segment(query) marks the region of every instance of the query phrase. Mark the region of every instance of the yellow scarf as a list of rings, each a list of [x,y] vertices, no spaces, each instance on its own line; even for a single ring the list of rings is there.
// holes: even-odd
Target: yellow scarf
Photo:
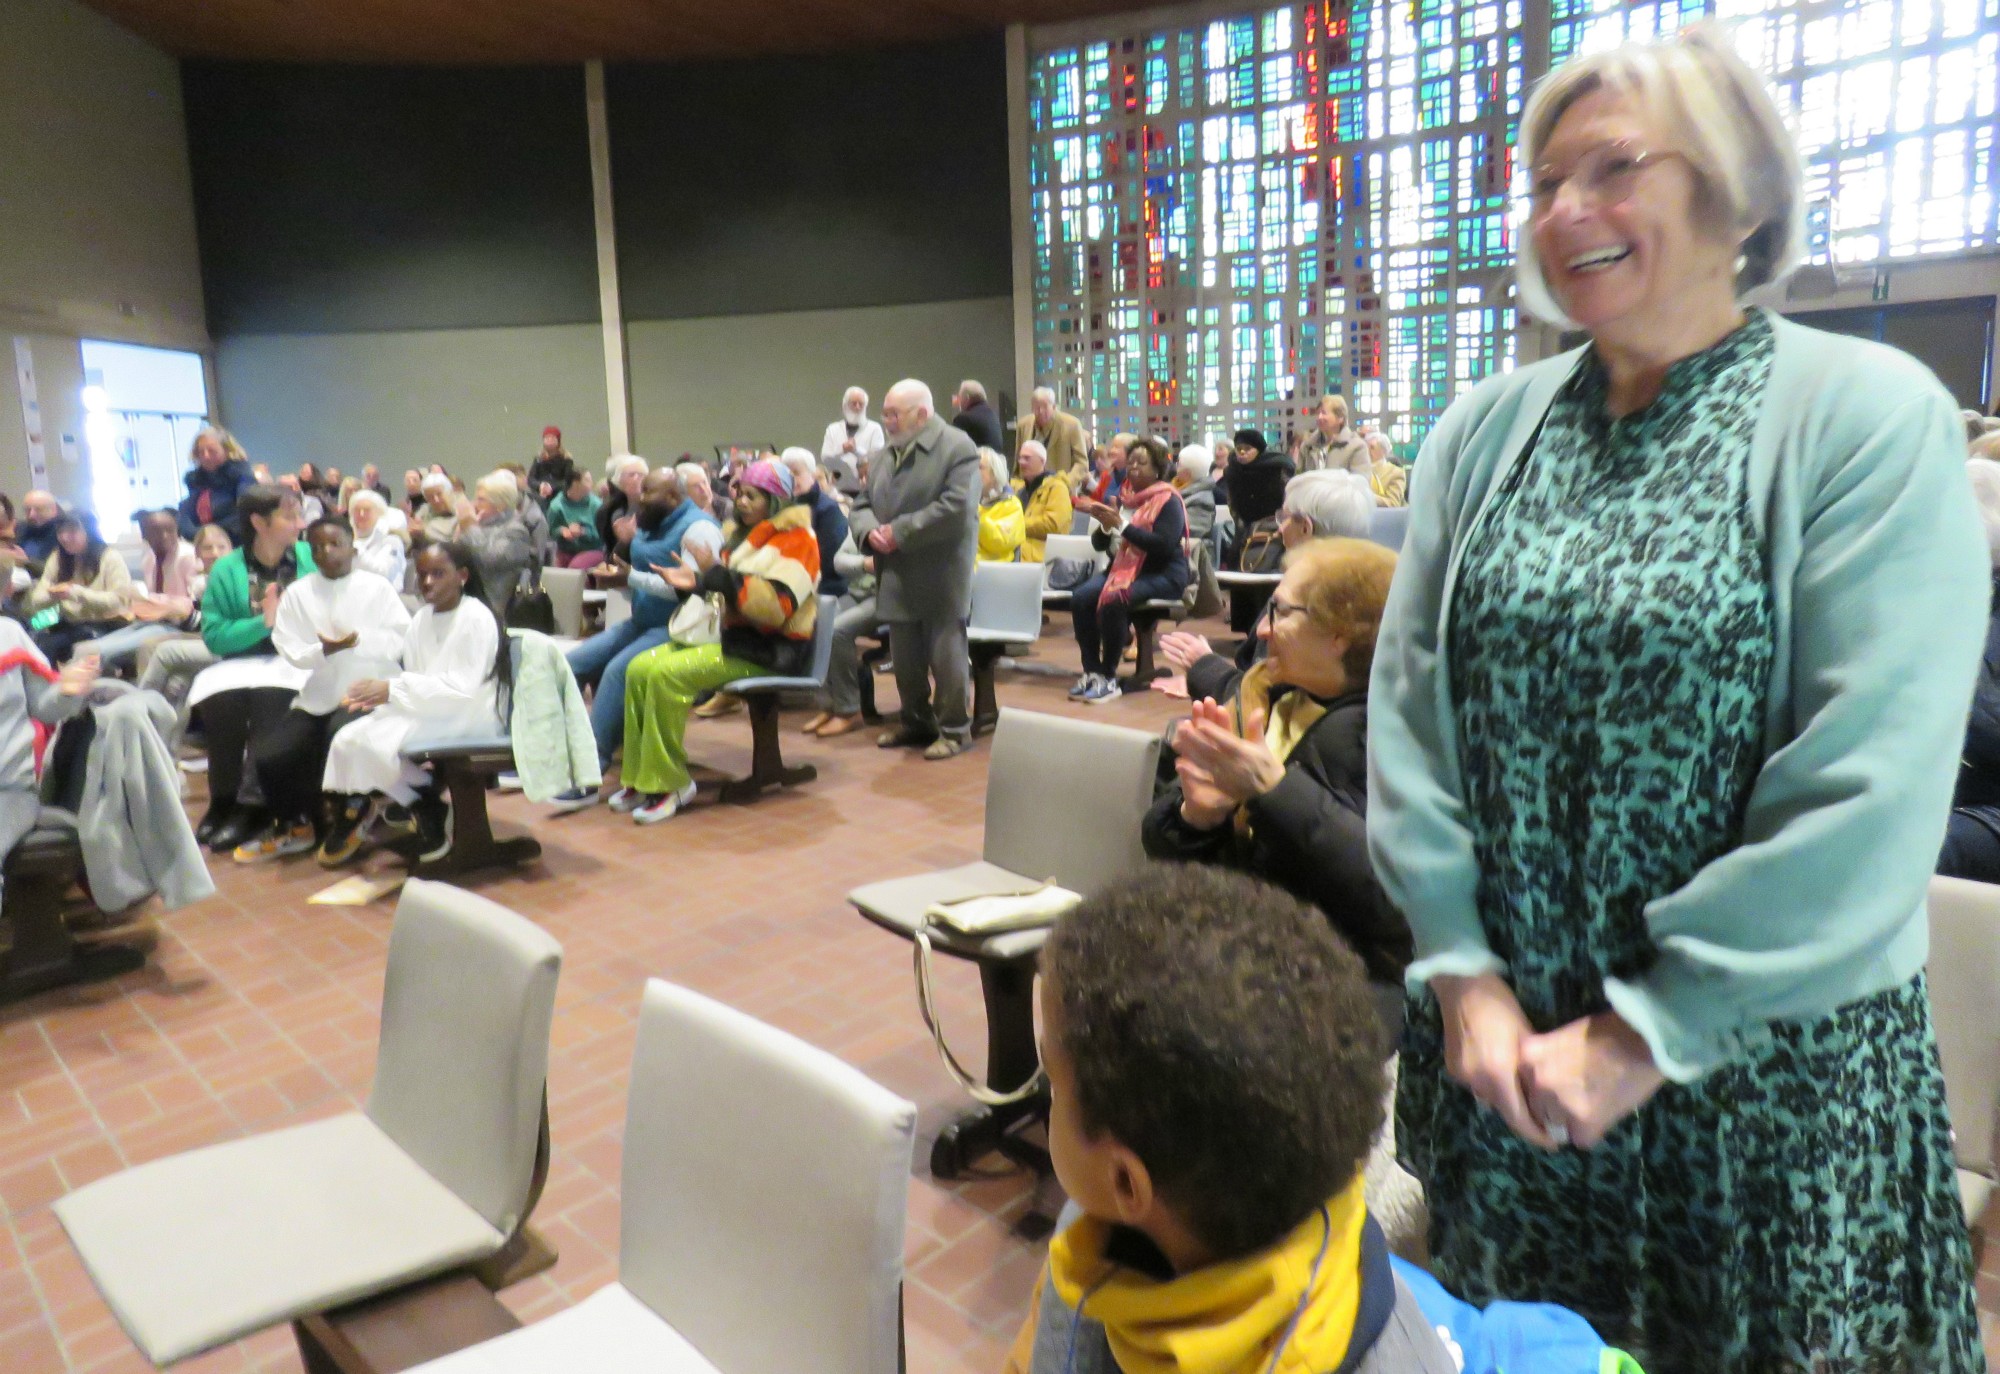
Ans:
[[[1126,1374],[1320,1374],[1345,1360],[1360,1305],[1360,1243],[1366,1214],[1360,1176],[1273,1246],[1244,1258],[1212,1265],[1163,1281],[1114,1264],[1102,1256],[1110,1225],[1085,1216],[1051,1241],[1048,1273],[1055,1292],[1071,1309],[1102,1324],[1118,1368]]]
[[[1304,691],[1290,690],[1273,702],[1270,667],[1268,660],[1255,664],[1245,675],[1239,688],[1234,711],[1234,723],[1239,737],[1248,739],[1251,717],[1259,710],[1266,712],[1263,740],[1276,758],[1284,762],[1311,728],[1327,714],[1326,708]],[[1238,835],[1249,836],[1252,832],[1248,803],[1238,807],[1232,823]]]

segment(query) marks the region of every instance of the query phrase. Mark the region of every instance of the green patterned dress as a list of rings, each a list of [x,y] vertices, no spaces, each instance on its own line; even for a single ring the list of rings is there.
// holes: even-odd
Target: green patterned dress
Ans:
[[[1467,544],[1451,607],[1450,672],[1485,933],[1532,1024],[1545,1031],[1607,1008],[1603,978],[1641,975],[1655,956],[1643,908],[1734,847],[1764,755],[1765,698],[1776,648],[1760,528],[1747,496],[1749,450],[1772,360],[1771,327],[1757,312],[1734,334],[1674,367],[1654,404],[1618,421],[1606,414],[1606,377],[1592,358],[1557,396],[1532,454],[1507,479]],[[1445,1075],[1438,1004],[1428,994],[1412,1002],[1396,1116],[1402,1157],[1429,1189],[1437,1273],[1468,1300],[1537,1299],[1571,1306],[1654,1374],[1866,1371],[1974,1374],[1983,1369],[1942,1084],[1921,977],[1811,1021],[1779,1023],[1773,1043],[1686,1086],[1669,1084],[1595,1150],[1537,1151]]]

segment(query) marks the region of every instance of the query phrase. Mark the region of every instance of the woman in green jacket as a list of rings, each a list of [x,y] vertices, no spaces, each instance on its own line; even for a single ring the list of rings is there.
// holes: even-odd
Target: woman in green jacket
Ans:
[[[1653,1374],[1811,1369],[1975,1372],[1984,1369],[1947,1112],[1924,986],[1926,885],[1944,827],[1985,621],[1988,575],[1954,405],[1924,367],[1881,345],[1818,333],[1738,303],[1789,265],[1804,209],[1797,158],[1768,92],[1718,35],[1700,30],[1580,59],[1550,76],[1521,118],[1531,206],[1520,267],[1524,299],[1540,316],[1589,333],[1588,347],[1488,381],[1451,406],[1415,467],[1411,526],[1378,641],[1370,693],[1370,853],[1416,940],[1397,1112],[1400,1156],[1427,1186],[1436,1272],[1468,1301],[1548,1300],[1575,1308]]]
[[[202,672],[190,690],[189,705],[200,709],[209,755],[209,805],[196,836],[214,852],[226,854],[267,827],[270,819],[259,806],[238,804],[249,740],[275,728],[289,707],[304,676],[275,656],[270,637],[282,592],[298,578],[316,571],[308,545],[298,539],[303,524],[298,496],[273,484],[257,484],[243,490],[235,505],[250,541],[219,560],[211,571],[202,604],[202,634],[205,646],[222,661]]]

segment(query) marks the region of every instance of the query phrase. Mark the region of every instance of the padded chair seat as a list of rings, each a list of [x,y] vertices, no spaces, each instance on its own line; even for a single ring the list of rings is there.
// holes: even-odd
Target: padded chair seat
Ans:
[[[573,1306],[529,1326],[418,1367],[410,1374],[565,1374],[586,1370],[593,1374],[719,1374],[691,1344],[620,1283],[613,1282]]]
[[[1968,1225],[1973,1225],[1980,1221],[2000,1184],[1994,1180],[1974,1171],[1960,1168],[1957,1172],[1959,1187]]]
[[[913,938],[927,908],[938,901],[997,893],[1020,887],[1025,877],[983,860],[949,869],[868,884],[851,892],[847,900],[872,921],[908,938]],[[935,949],[973,960],[1014,960],[1038,953],[1046,939],[1046,929],[1013,930],[986,937],[970,937],[948,933],[944,928],[934,927],[932,942]]]
[[[511,737],[506,731],[497,731],[490,734],[466,734],[434,729],[415,730],[405,741],[401,751],[404,758],[471,757],[490,754],[504,754],[511,757],[512,750]]]
[[[815,691],[825,686],[823,680],[801,676],[764,676],[740,679],[724,685],[720,690],[740,695],[757,691]]]
[[[43,865],[57,865],[71,861],[80,855],[80,844],[76,830],[68,825],[52,822],[45,818],[37,821],[35,828],[22,838],[7,856],[6,867],[12,873]]]
[[[56,1201],[54,1210],[118,1320],[149,1359],[162,1366],[285,1320],[366,1297],[492,1255],[507,1238],[411,1158],[366,1116],[356,1113],[192,1151],[112,1175]]]

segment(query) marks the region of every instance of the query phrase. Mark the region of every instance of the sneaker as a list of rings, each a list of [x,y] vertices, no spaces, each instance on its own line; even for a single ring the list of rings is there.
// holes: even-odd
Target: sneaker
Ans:
[[[670,819],[694,800],[697,786],[691,782],[678,792],[651,795],[632,812],[633,820],[640,825],[653,825]]]
[[[1070,699],[1082,699],[1087,695],[1099,680],[1096,674],[1086,672],[1081,674],[1067,694]]]
[[[505,793],[510,792],[518,792],[523,790],[521,781],[518,773],[509,771],[498,774],[495,780],[495,790]]]
[[[952,758],[966,751],[970,746],[969,740],[958,739],[947,735],[941,735],[924,750],[923,758],[930,761],[939,761]]]
[[[551,801],[553,812],[560,815],[573,813],[595,805],[602,799],[599,789],[594,787],[578,787],[558,793]]]
[[[418,832],[418,822],[411,808],[400,803],[386,803],[377,813],[376,819],[382,831],[391,836],[407,836]]]
[[[326,837],[320,846],[316,858],[321,867],[333,868],[349,862],[361,849],[365,841],[365,830],[370,811],[370,798],[362,796],[349,796],[336,799],[330,808],[331,816]]]
[[[207,773],[209,768],[209,761],[206,755],[184,758],[178,761],[178,767],[180,772],[191,775],[199,775]]]
[[[452,806],[447,796],[429,797],[419,799],[410,809],[416,818],[419,843],[417,858],[420,863],[433,863],[445,858],[450,852],[452,845]]]
[[[648,800],[646,795],[632,788],[621,786],[610,796],[608,803],[609,809],[618,814],[627,814]]]
[[[310,852],[317,842],[312,823],[301,821],[288,826],[273,826],[255,838],[238,845],[231,851],[234,862],[248,864]]]
[[[1091,689],[1079,699],[1087,704],[1098,705],[1118,699],[1123,694],[1115,682],[1100,676]]]

